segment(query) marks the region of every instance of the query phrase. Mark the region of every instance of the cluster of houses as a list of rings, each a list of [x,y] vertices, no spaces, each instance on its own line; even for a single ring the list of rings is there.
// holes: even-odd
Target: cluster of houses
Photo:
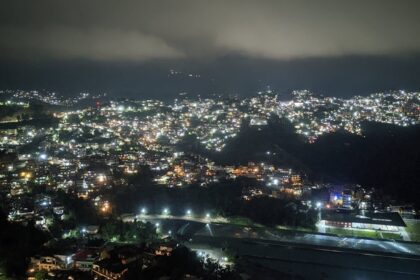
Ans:
[[[126,279],[128,274],[133,274],[138,273],[154,264],[158,258],[171,255],[177,244],[172,241],[167,241],[149,246],[125,245],[107,245],[99,247],[85,247],[72,254],[59,254],[47,256],[32,257],[28,272],[28,280],[35,280],[38,272],[44,272],[54,279],[61,279],[60,275],[65,275],[65,279],[84,279],[83,276],[87,279],[117,280]]]

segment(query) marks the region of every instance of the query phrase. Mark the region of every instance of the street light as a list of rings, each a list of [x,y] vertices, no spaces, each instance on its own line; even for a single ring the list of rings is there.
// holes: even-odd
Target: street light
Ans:
[[[209,219],[210,217],[210,213],[206,213],[206,218]]]
[[[141,214],[146,214],[147,211],[146,208],[143,207],[141,210]]]
[[[186,215],[191,216],[192,212],[189,208],[186,212]]]
[[[316,202],[316,206],[317,208],[321,208],[321,204],[322,206],[321,202]]]
[[[168,208],[164,208],[163,210],[163,214],[166,215],[169,213],[169,209]]]

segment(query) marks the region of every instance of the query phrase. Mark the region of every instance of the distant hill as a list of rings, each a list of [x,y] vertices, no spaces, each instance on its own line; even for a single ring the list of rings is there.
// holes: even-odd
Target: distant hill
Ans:
[[[212,153],[204,152],[198,145],[189,147],[195,147],[195,151],[201,152],[221,164],[245,164],[251,161],[264,161],[274,163],[281,166],[290,167],[305,173],[310,179],[336,183],[355,183],[376,188],[393,197],[409,202],[413,202],[420,206],[420,157],[420,126],[402,127],[387,124],[375,123],[362,123],[363,136],[351,134],[345,131],[340,131],[324,135],[312,144],[305,142],[303,138],[295,133],[292,125],[288,120],[272,117],[269,121],[267,126],[257,128],[244,125],[237,137],[231,140],[221,153]]]
[[[420,126],[400,127],[392,125],[375,123],[363,123],[362,128],[363,136],[357,136],[342,132],[325,135],[313,144],[308,146],[308,153],[301,155],[301,159],[312,168],[315,174],[329,177],[335,179],[348,181],[374,187],[392,196],[402,200],[414,202],[420,207]]]

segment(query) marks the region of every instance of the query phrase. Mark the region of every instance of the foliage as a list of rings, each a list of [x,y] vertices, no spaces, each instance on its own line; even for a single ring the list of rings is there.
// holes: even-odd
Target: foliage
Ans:
[[[386,195],[396,199],[413,203],[420,207],[420,177],[416,175],[420,173],[420,126],[402,127],[389,124],[367,122],[361,123],[363,135],[357,135],[341,130],[321,136],[315,143],[309,143],[302,137],[296,134],[292,125],[288,120],[271,117],[267,126],[256,128],[244,123],[237,137],[230,140],[222,152],[216,153],[202,152],[201,154],[209,157],[220,164],[246,164],[251,161],[256,162],[262,161],[282,166],[288,166],[307,175],[310,180],[325,181],[331,183],[355,183],[374,188]],[[269,155],[265,153],[271,151]],[[199,148],[196,152],[200,152]]]
[[[170,257],[163,257],[159,259],[155,265],[141,272],[141,279],[158,279],[164,277],[170,277],[170,279],[184,279],[187,274],[195,276],[202,279],[208,279],[212,280],[221,279],[240,279],[239,275],[234,271],[229,268],[224,268],[217,262],[208,259],[204,260],[197,257],[197,254],[186,247],[180,246],[174,250]]]
[[[249,218],[254,221],[266,225],[275,225],[280,224],[293,226],[314,227],[316,220],[316,213],[304,207],[297,201],[290,199],[279,199],[264,197],[258,198],[254,198],[250,201],[246,201],[242,199],[242,190],[246,187],[253,185],[259,186],[255,180],[244,178],[239,178],[235,180],[228,180],[210,185],[206,188],[196,186],[180,189],[171,189],[154,186],[137,186],[132,189],[128,189],[119,193],[114,196],[114,204],[123,212],[138,212],[141,207],[146,207],[149,213],[161,213],[163,207],[170,206],[171,214],[180,216],[185,215],[185,208],[192,208],[194,212],[203,215],[209,211],[214,215],[221,215],[227,217],[241,216]]]
[[[143,243],[149,244],[157,240],[158,236],[155,228],[150,222],[144,223],[145,222],[136,221],[132,223],[125,223],[120,220],[109,220],[106,224],[102,226],[100,232],[102,236],[105,240],[112,241],[128,242]]]
[[[29,224],[26,226],[19,224],[8,222],[5,216],[1,214],[0,221],[0,263],[7,276],[15,278],[19,278],[24,276],[26,271],[27,265],[31,256],[38,252],[42,245],[47,240],[45,234],[35,228],[33,224]]]

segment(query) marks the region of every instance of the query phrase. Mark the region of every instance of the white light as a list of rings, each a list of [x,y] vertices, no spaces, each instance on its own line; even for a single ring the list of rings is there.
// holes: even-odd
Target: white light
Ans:
[[[145,214],[146,212],[146,208],[142,208],[141,211],[142,214]]]
[[[210,218],[210,214],[208,212],[206,215],[206,218]]]
[[[163,215],[164,213],[165,215],[169,213],[169,209],[167,208],[166,207],[163,211]]]
[[[45,154],[40,154],[39,158],[42,160],[46,160],[47,159],[47,155]]]
[[[191,213],[191,210],[187,210],[186,213],[187,215],[191,215],[192,211]]]
[[[157,227],[161,226],[160,225],[158,222],[154,225]]]
[[[317,208],[320,208],[322,204],[320,203],[322,202],[317,202],[316,205]]]

